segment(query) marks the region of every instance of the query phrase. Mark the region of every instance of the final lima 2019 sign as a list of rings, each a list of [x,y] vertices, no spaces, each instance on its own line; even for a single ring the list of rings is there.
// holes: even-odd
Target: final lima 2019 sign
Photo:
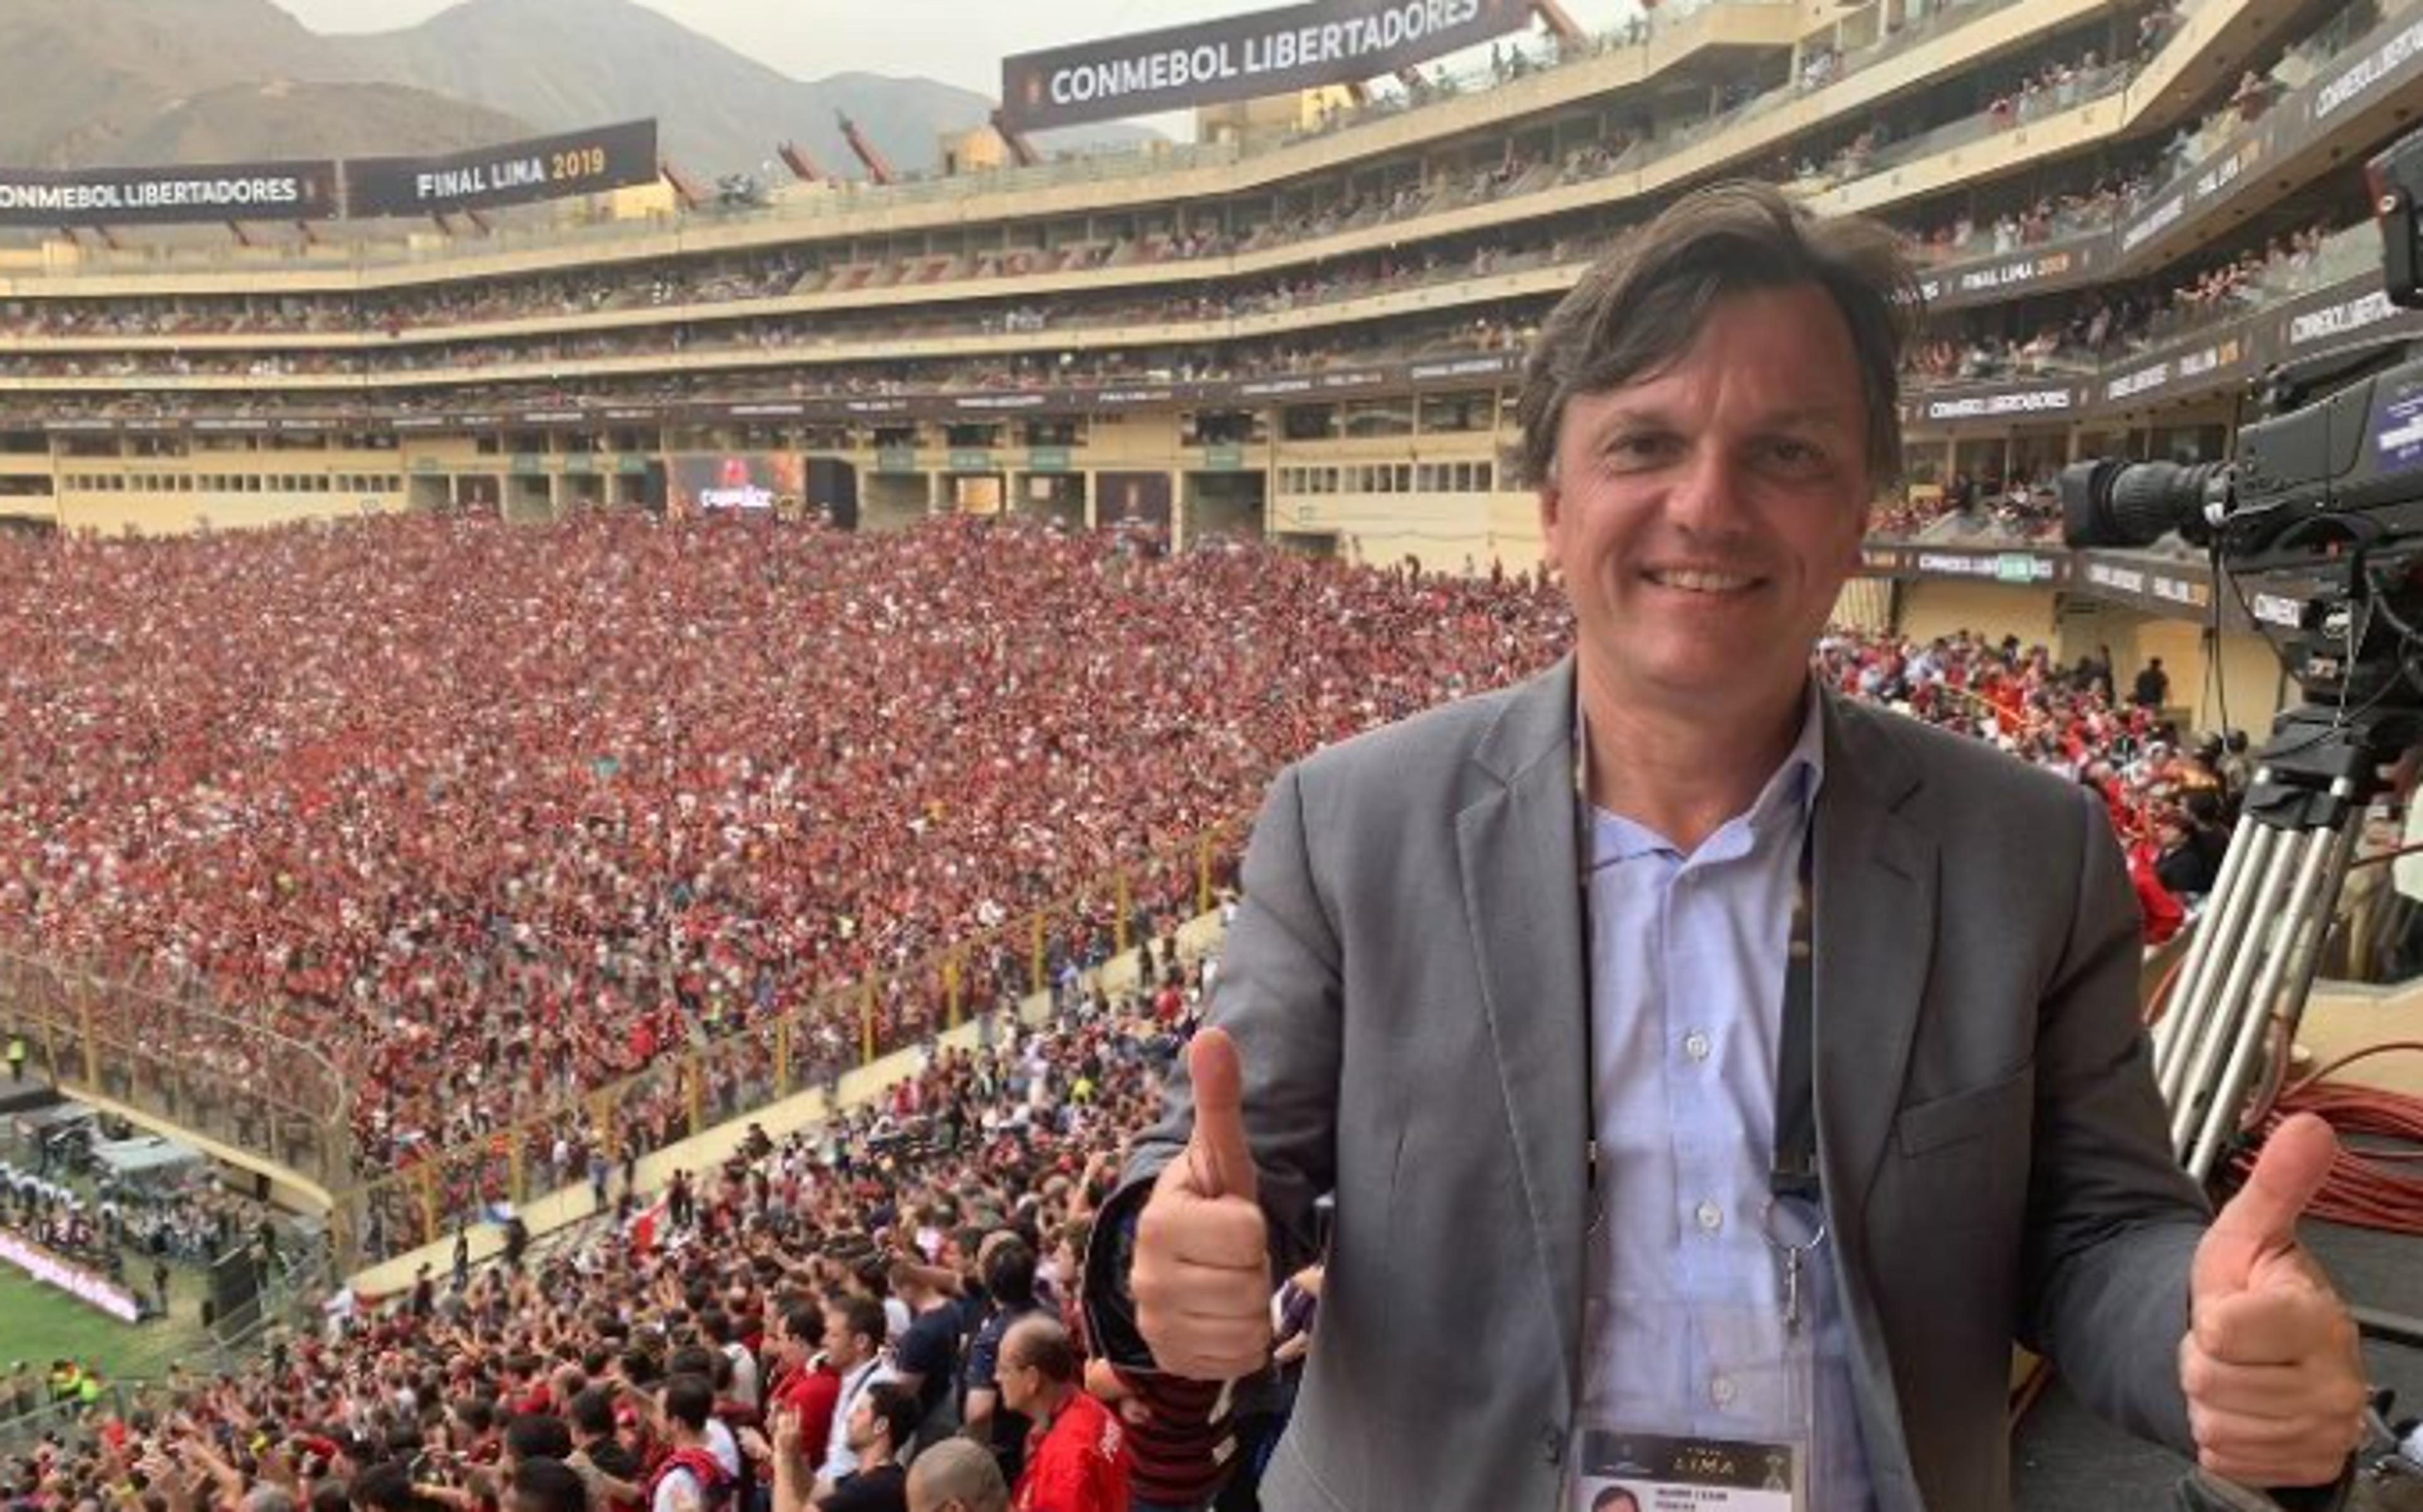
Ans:
[[[390,157],[351,160],[343,164],[346,213],[350,217],[426,216],[572,197],[649,182],[657,176],[657,122],[641,120],[436,157]]]
[[[1172,27],[1004,58],[1002,97],[1004,124],[1025,131],[1263,97],[1376,77],[1528,25],[1528,8],[1521,0],[1315,0],[1306,4],[1197,24]]]

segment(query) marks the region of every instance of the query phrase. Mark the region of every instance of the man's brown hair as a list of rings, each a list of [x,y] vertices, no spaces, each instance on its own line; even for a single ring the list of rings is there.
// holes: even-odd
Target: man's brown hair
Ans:
[[[1655,373],[1686,354],[1718,299],[1753,291],[1815,286],[1841,310],[1852,339],[1866,414],[1866,459],[1871,479],[1879,487],[1898,479],[1901,465],[1898,376],[1903,350],[1924,311],[1917,280],[1896,232],[1861,216],[1817,217],[1769,184],[1739,181],[1690,193],[1624,239],[1582,277],[1544,322],[1528,360],[1516,410],[1521,433],[1512,464],[1520,480],[1537,487],[1552,479],[1562,415],[1573,397],[1607,392]]]

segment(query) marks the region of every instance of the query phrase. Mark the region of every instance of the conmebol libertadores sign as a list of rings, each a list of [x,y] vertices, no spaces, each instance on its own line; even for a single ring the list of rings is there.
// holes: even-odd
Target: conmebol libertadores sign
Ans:
[[[1006,57],[1003,65],[1003,114],[1006,125],[1021,131],[1155,113],[1374,78],[1525,26],[1530,14],[1523,0],[1315,0],[1307,4]]]
[[[43,227],[205,223],[233,220],[289,221],[332,218],[338,213],[336,164],[319,161],[158,167],[104,167],[65,170],[0,167],[0,225]]]

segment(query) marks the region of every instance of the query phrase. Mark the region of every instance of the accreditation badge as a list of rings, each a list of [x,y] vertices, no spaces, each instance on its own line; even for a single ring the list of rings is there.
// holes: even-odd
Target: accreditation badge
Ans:
[[[1797,1441],[1767,1441],[1630,1432],[1586,1426],[1575,1432],[1568,1512],[1795,1512],[1806,1506],[1807,1444]]]

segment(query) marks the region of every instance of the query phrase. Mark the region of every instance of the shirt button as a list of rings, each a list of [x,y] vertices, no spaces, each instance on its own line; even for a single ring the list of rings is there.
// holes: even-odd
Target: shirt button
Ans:
[[[1707,1059],[1711,1047],[1707,1034],[1694,1030],[1685,1037],[1683,1044],[1686,1054],[1693,1061],[1700,1062]]]
[[[1711,1400],[1718,1407],[1727,1407],[1733,1402],[1736,1394],[1734,1384],[1728,1376],[1719,1375],[1713,1378],[1710,1386]]]
[[[1705,1232],[1714,1233],[1721,1228],[1723,1220],[1722,1211],[1716,1203],[1703,1201],[1696,1207],[1695,1216],[1699,1227]]]

